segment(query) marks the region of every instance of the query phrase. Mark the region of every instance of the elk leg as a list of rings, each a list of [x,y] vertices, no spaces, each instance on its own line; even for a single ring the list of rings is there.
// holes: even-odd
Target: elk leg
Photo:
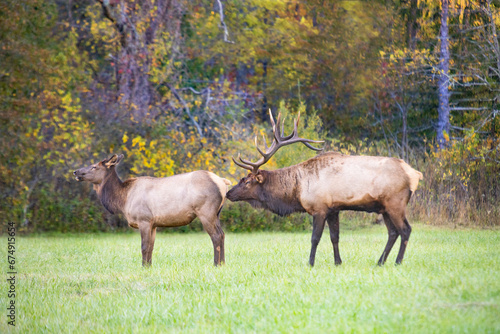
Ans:
[[[215,218],[211,219],[204,219],[203,217],[199,217],[205,230],[209,235],[212,241],[214,249],[214,266],[220,265],[225,262],[224,249],[224,243],[225,235],[220,224],[220,219],[216,216]]]
[[[149,267],[151,264],[151,260],[148,256],[149,252],[151,236],[151,226],[149,222],[145,222],[141,224],[139,224],[139,228],[141,235],[141,241],[142,261],[142,265],[145,267]]]
[[[384,250],[378,262],[378,265],[381,266],[384,264],[395,242],[399,235],[398,230],[397,232],[396,228],[393,223],[391,217],[388,213],[384,213],[383,215],[385,224],[387,228],[388,232],[388,241]]]
[[[318,245],[322,235],[323,229],[324,231],[325,221],[325,216],[321,214],[316,214],[318,215],[313,216],[313,229],[311,241],[311,251],[310,256],[309,263],[311,267],[314,266],[316,251]]]
[[[151,229],[150,240],[149,238],[148,256],[147,261],[150,263],[148,264],[152,264],[152,255],[155,241],[156,233],[156,227],[154,227]]]
[[[404,224],[400,231],[399,232],[401,236],[401,243],[397,258],[396,259],[396,264],[399,264],[398,265],[402,263],[407,244],[412,230],[405,216],[403,219]]]
[[[225,236],[224,232],[221,227],[219,219],[217,219],[216,225],[218,236],[219,234],[219,250],[218,254],[214,252],[214,262],[215,264],[215,259],[218,255],[218,265],[225,264],[225,259],[224,246]]]
[[[339,212],[337,211],[332,213],[327,217],[327,221],[329,226],[331,240],[333,247],[335,264],[339,266],[342,262],[342,261],[340,257],[338,245],[339,241]]]

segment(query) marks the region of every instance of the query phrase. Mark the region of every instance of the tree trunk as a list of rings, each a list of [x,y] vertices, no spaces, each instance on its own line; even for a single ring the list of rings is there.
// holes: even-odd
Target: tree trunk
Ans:
[[[411,0],[410,2],[410,6],[407,21],[407,35],[408,45],[409,49],[414,50],[415,50],[416,46],[416,38],[418,27],[417,14],[418,16],[418,1],[416,0]]]
[[[448,17],[449,4],[449,0],[442,0],[441,24],[440,35],[441,44],[439,68],[438,91],[439,104],[438,109],[438,120],[436,129],[437,133],[437,141],[439,149],[446,147],[449,139],[450,123],[450,115],[449,100],[450,94],[448,89],[449,85],[449,64],[450,60],[449,45],[449,34],[447,21]]]
[[[123,0],[108,1],[102,0],[96,0],[101,4],[104,16],[113,23],[120,40],[120,48],[118,52],[117,81],[117,99],[125,108],[134,119],[139,120],[147,116],[150,107],[155,101],[155,91],[150,81],[150,73],[152,57],[151,52],[151,45],[155,43],[155,38],[158,34],[158,30],[162,31],[166,30],[171,33],[180,27],[179,19],[181,5],[174,1],[154,1],[150,0],[139,2]]]

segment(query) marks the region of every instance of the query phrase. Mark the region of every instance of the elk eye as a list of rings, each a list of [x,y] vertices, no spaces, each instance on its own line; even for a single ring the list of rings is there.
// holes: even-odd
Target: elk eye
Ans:
[[[95,170],[97,168],[94,166],[92,166],[91,170]]]

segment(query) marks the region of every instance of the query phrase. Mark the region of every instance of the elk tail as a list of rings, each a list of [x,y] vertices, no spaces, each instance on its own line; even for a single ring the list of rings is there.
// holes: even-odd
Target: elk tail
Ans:
[[[410,166],[404,162],[403,167],[403,168],[407,175],[409,179],[409,186],[412,193],[415,192],[418,186],[420,180],[423,180],[423,174],[420,172],[414,169]]]

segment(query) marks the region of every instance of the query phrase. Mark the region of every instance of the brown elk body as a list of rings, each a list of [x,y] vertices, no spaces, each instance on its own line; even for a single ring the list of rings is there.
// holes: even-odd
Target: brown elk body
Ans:
[[[144,177],[133,178],[122,182],[116,172],[115,168],[124,156],[113,155],[112,157],[90,166],[79,169],[74,172],[77,181],[87,181],[91,182],[103,206],[111,213],[122,213],[132,228],[140,229],[141,239],[142,262],[144,266],[151,265],[157,227],[175,227],[189,224],[198,216],[205,230],[211,238],[214,249],[214,264],[218,265],[224,262],[224,233],[220,225],[219,214],[224,203],[228,186],[231,182],[207,171],[196,171],[164,178]]]
[[[252,171],[227,193],[227,198],[232,201],[245,201],[256,207],[267,209],[279,215],[286,215],[296,212],[306,212],[313,216],[313,227],[309,265],[314,266],[316,250],[326,222],[328,222],[334,254],[335,264],[342,264],[338,248],[339,236],[339,211],[350,210],[382,213],[388,231],[388,242],[379,260],[379,265],[384,264],[397,238],[401,235],[401,245],[396,261],[397,265],[402,262],[411,231],[406,215],[406,206],[412,194],[416,190],[422,174],[411,167],[402,160],[388,157],[360,156],[350,156],[332,152],[325,153],[293,166],[272,171],[258,170],[260,166],[269,160],[279,147],[295,142],[311,143],[312,141],[297,137],[297,120],[293,135],[285,137],[276,133],[276,127],[272,119],[275,139],[272,146],[264,153],[259,149],[264,158],[255,164],[242,159],[235,162],[242,167]]]

